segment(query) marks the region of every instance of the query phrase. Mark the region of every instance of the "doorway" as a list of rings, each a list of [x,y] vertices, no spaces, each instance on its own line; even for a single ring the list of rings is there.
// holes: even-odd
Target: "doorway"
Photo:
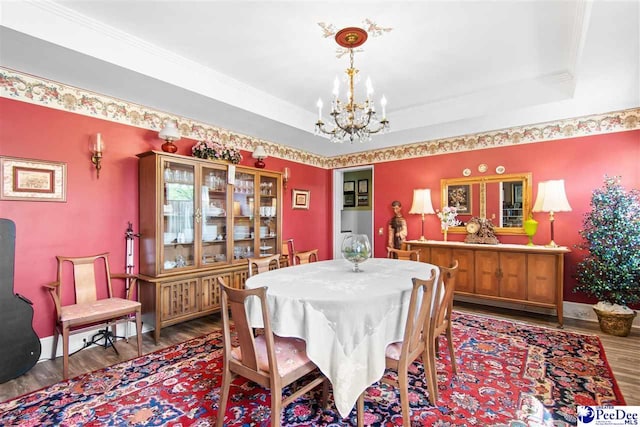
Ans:
[[[373,249],[373,190],[374,186],[373,177],[373,165],[356,167],[333,170],[333,194],[334,206],[333,213],[334,259],[341,259],[341,245],[345,236],[352,233],[367,234]]]

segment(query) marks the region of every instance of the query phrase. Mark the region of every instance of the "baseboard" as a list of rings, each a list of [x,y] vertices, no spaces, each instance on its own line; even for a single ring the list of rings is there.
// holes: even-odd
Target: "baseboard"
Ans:
[[[94,334],[96,334],[100,329],[104,329],[104,325],[97,325],[95,329],[88,330],[74,334],[69,337],[69,348],[71,353],[80,349],[84,346],[85,342],[91,340]],[[41,347],[41,355],[39,361],[49,360],[51,356],[53,348],[53,336],[51,336],[40,339]],[[122,323],[116,325],[116,335],[121,336],[127,336],[135,341],[136,331],[135,322],[131,321],[129,324],[128,335],[126,324]],[[62,337],[60,336],[58,340],[56,351],[56,357],[62,357]],[[145,333],[154,329],[144,324],[143,323],[142,332]]]
[[[484,299],[476,298],[469,296],[456,296],[453,298],[457,301],[466,302],[477,304],[486,305],[515,310],[524,311],[552,316],[556,316],[556,310],[515,303],[511,303],[499,301],[489,301]],[[588,304],[564,301],[563,304],[563,317],[568,318],[582,320],[592,322],[599,322],[593,308],[593,304]],[[640,328],[640,316],[636,316],[631,328]]]

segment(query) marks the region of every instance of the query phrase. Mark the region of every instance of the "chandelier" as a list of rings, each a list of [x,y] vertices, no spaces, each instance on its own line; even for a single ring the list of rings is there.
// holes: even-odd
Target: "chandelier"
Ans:
[[[330,135],[331,141],[335,143],[348,141],[353,143],[354,141],[367,142],[371,140],[371,135],[389,129],[389,122],[386,118],[386,99],[383,95],[380,101],[382,109],[382,116],[380,120],[376,114],[374,102],[370,99],[373,92],[373,87],[368,77],[366,81],[366,100],[360,104],[355,101],[354,81],[359,70],[354,67],[354,49],[364,44],[368,36],[365,30],[355,27],[349,27],[341,30],[336,33],[335,39],[338,45],[348,50],[350,59],[350,67],[345,71],[348,77],[348,89],[346,102],[341,102],[338,97],[339,93],[339,81],[337,77],[334,82],[330,116],[332,116],[335,126],[330,130],[326,128],[322,118],[322,110],[323,104],[320,98],[317,103],[319,117],[316,123],[316,135],[321,133]]]

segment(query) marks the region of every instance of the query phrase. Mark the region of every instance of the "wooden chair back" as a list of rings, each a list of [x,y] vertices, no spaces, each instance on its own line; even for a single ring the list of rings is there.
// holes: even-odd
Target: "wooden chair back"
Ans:
[[[272,333],[266,295],[267,287],[252,289],[235,289],[226,285],[221,276],[217,278],[220,287],[224,354],[223,375],[216,426],[220,427],[224,426],[224,417],[229,396],[230,383],[237,374],[265,387],[271,389],[271,426],[279,426],[282,408],[319,385],[323,384],[323,405],[326,406],[328,391],[328,382],[306,355],[304,341],[294,338],[277,337]],[[259,304],[263,323],[263,333],[257,334],[249,322],[245,301],[249,298],[255,298]],[[316,376],[303,386],[294,389],[291,395],[283,400],[282,389],[313,372]],[[289,348],[296,348],[290,354],[294,355],[296,360],[279,367],[277,353],[285,356]],[[238,346],[232,349],[230,311],[233,319]],[[265,367],[264,358],[265,351],[267,363]]]
[[[440,275],[437,288],[435,294],[433,312],[431,318],[431,323],[427,339],[427,355],[424,359],[425,369],[425,374],[429,373],[427,376],[428,385],[431,398],[431,403],[436,404],[438,397],[436,359],[439,355],[439,337],[444,333],[446,334],[451,366],[453,374],[457,375],[457,367],[454,350],[451,318],[452,314],[456,279],[458,268],[458,261],[455,260],[452,267],[447,267],[439,266]]]
[[[92,302],[97,300],[97,290],[98,282],[97,278],[98,270],[96,267],[104,271],[104,276],[100,273],[100,281],[106,282],[107,297],[112,298],[112,287],[108,259],[108,253],[91,256],[81,257],[71,257],[57,256],[58,265],[57,268],[57,282],[60,283],[57,289],[58,296],[61,297],[63,288],[70,286],[74,286],[75,298],[75,304],[82,304]],[[71,274],[66,273],[66,268],[69,264],[72,270]]]
[[[387,377],[383,377],[382,382],[388,383],[398,388],[400,392],[400,399],[402,411],[403,427],[410,427],[410,411],[407,378],[409,368],[414,361],[420,357],[427,357],[427,345],[426,338],[431,324],[430,320],[433,307],[436,277],[436,271],[432,268],[430,278],[424,279],[412,278],[413,286],[405,326],[404,336],[401,342],[391,344],[387,347],[386,356],[386,369],[396,370],[398,380],[393,380]],[[364,426],[364,391],[359,397],[357,403],[357,426]],[[429,388],[430,396],[433,391]],[[427,381],[429,387],[431,382]]]
[[[294,256],[295,265],[303,264],[307,264],[313,262],[318,262],[318,249],[314,249],[308,251],[300,252],[296,252]]]
[[[404,250],[387,247],[387,258],[393,258],[401,260],[407,260],[420,261],[420,250]]]
[[[288,267],[294,265],[295,260],[293,258],[292,254],[296,253],[295,252],[293,239],[288,239],[282,242],[282,251],[281,253],[283,257],[286,261]]]
[[[248,273],[249,277],[261,273],[271,270],[280,268],[280,261],[281,255],[279,254],[263,257],[255,257],[247,258],[248,262]]]

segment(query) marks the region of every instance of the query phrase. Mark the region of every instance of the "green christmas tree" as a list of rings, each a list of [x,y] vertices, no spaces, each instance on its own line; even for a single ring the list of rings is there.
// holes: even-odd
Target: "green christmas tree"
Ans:
[[[626,306],[640,301],[640,192],[636,189],[625,191],[620,182],[620,177],[605,177],[603,187],[593,191],[591,202],[591,211],[585,214],[580,236],[585,240],[576,248],[587,250],[588,254],[577,266],[577,281],[579,285],[573,292],[583,292],[598,299],[599,301]]]

